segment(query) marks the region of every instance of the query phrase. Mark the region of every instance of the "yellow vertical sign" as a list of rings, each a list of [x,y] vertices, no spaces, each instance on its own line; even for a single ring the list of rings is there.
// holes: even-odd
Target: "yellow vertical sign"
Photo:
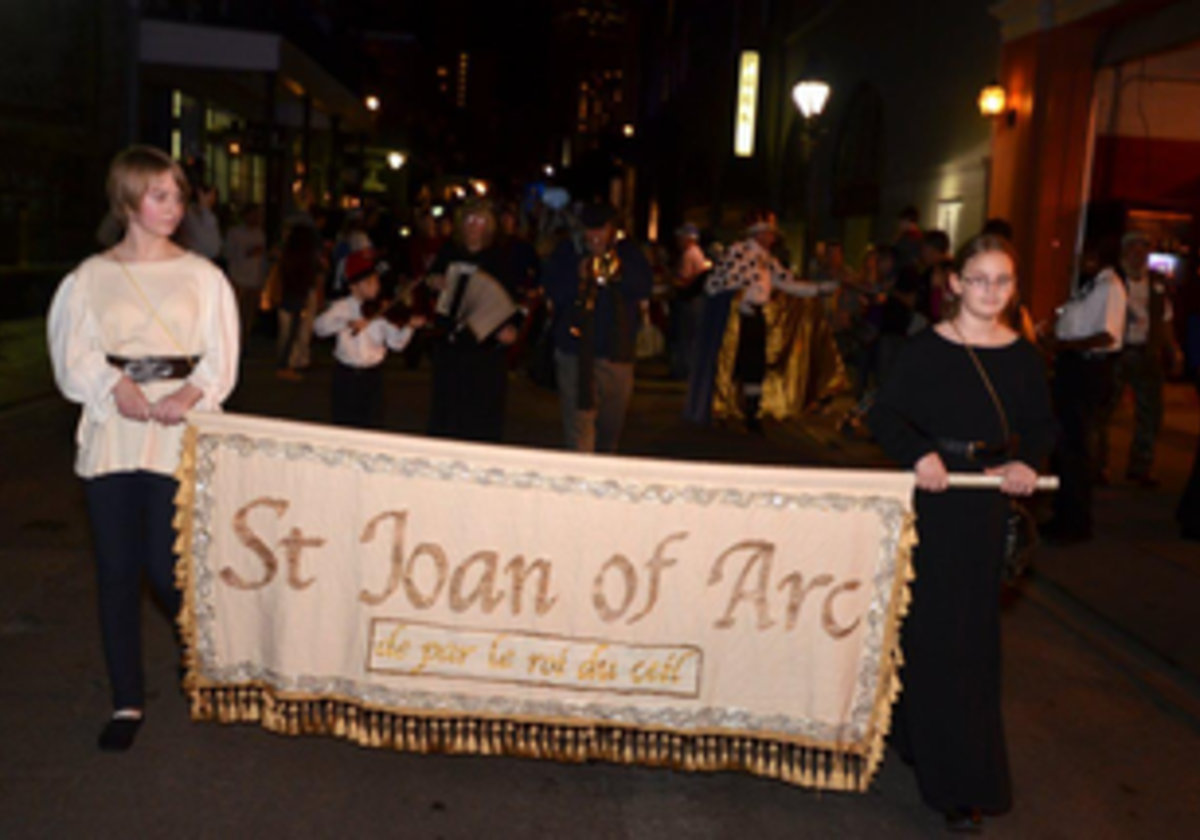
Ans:
[[[747,158],[753,157],[755,130],[757,98],[759,78],[759,53],[755,51],[743,51],[741,54],[739,80],[737,92],[734,146],[735,156]]]

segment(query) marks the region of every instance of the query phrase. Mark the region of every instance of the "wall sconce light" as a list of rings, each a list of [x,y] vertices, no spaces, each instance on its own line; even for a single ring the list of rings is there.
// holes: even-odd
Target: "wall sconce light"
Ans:
[[[981,90],[977,102],[981,115],[989,118],[1004,117],[1007,125],[1011,128],[1016,122],[1016,110],[1010,107],[1005,89],[994,81]]]

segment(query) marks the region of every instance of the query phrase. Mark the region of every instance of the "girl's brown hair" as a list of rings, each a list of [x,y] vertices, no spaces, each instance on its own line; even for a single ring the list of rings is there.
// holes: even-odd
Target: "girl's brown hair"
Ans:
[[[107,180],[107,193],[112,214],[123,222],[127,221],[129,213],[137,209],[146,193],[151,179],[165,173],[170,173],[180,190],[182,202],[187,202],[190,190],[188,181],[180,165],[162,150],[148,146],[132,146],[119,153],[111,163]]]

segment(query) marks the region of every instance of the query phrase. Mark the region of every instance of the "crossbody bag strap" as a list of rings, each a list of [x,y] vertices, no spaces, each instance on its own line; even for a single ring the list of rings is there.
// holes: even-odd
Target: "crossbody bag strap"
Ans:
[[[947,321],[958,337],[974,365],[995,407],[1000,418],[1006,445],[1011,439],[1011,431],[1006,412],[988,374],[970,344],[966,342],[965,338],[952,321]]]
[[[136,279],[124,263],[114,255],[114,259],[130,282],[144,305],[151,315],[153,319],[160,327],[175,346],[181,356],[190,356],[174,333],[159,315],[157,308],[153,305]]]

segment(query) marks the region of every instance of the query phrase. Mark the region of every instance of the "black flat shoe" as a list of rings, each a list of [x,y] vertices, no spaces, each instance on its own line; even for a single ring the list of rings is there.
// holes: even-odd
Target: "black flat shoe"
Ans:
[[[143,722],[143,717],[115,717],[106,724],[99,737],[98,744],[100,750],[107,752],[125,752],[131,748],[136,738],[139,729]]]
[[[983,820],[981,812],[976,809],[955,809],[945,813],[945,826],[948,831],[956,833],[981,834],[983,827]]]

